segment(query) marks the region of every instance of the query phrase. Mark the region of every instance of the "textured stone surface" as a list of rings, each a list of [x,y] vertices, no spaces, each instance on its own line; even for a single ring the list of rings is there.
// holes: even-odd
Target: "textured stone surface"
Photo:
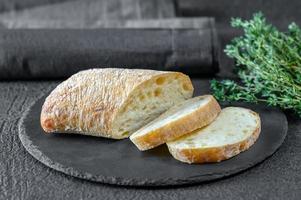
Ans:
[[[217,23],[219,27],[229,27],[231,17],[239,17],[248,18],[252,17],[253,13],[260,11],[264,13],[268,21],[281,28],[287,29],[288,24],[294,21],[299,25],[301,21],[300,14],[301,5],[301,1],[297,0],[289,0],[289,4],[287,0],[225,0],[176,0],[177,4],[177,10],[178,15],[185,16],[212,16],[216,18]]]
[[[193,186],[157,189],[139,188],[132,188],[118,187],[86,181],[64,175],[43,165],[28,154],[21,144],[18,137],[18,123],[22,114],[33,101],[41,96],[54,87],[58,83],[50,82],[0,82],[0,195],[0,199],[113,199],[224,199],[238,200],[247,199],[300,199],[301,193],[301,120],[291,115],[288,116],[289,126],[287,138],[284,143],[274,155],[261,164],[247,171],[229,178],[221,180]],[[196,84],[202,84],[204,88],[204,93],[208,91],[208,83],[203,81],[197,81]]]

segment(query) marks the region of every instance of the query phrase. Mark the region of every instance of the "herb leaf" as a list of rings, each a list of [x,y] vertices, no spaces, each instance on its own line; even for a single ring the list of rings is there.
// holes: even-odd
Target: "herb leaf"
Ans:
[[[244,29],[244,36],[234,38],[229,45],[227,45],[224,51],[230,57],[235,59],[236,63],[236,71],[243,84],[239,84],[231,80],[224,80],[220,81],[214,80],[211,81],[211,87],[213,94],[218,100],[227,101],[238,101],[240,100],[248,102],[265,102],[270,105],[274,106],[278,106],[283,109],[289,109],[294,110],[301,118],[301,29],[294,23],[290,24],[286,33],[280,31],[270,24],[269,25],[261,12],[253,14],[253,18],[249,21],[238,18],[232,18],[231,25],[235,27]]]

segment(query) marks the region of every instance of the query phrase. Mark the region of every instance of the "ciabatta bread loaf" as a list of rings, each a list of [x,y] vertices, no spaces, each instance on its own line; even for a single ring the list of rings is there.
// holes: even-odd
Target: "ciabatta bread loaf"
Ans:
[[[190,163],[195,163],[218,162],[232,157],[251,147],[257,139],[260,133],[261,127],[260,119],[258,114],[248,109],[237,107],[229,107],[222,110],[218,117],[209,125],[201,129],[197,130],[174,141],[167,143],[168,148],[173,157],[183,162]]]
[[[164,113],[159,117],[134,133],[130,137],[131,140],[141,151],[150,149],[184,135],[209,124],[216,118],[219,113],[221,109],[219,105],[212,95],[204,95],[187,100],[176,105],[171,108]]]
[[[47,132],[60,132],[75,133],[119,139],[127,137],[139,128],[149,122],[174,105],[179,103],[191,97],[193,93],[193,87],[190,78],[182,73],[174,72],[168,72],[149,70],[107,68],[105,69],[93,69],[79,72],[68,79],[56,87],[46,99],[41,112],[41,126]]]

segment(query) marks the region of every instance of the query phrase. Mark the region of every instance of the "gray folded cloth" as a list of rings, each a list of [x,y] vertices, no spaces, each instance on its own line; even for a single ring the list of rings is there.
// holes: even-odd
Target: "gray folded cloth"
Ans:
[[[141,20],[131,19],[126,20],[122,19],[118,20],[72,20],[65,20],[61,19],[55,20],[32,19],[28,20],[16,21],[16,23],[12,23],[4,24],[4,27],[10,29],[86,29],[109,28],[160,28],[183,29],[203,29],[211,26],[212,23],[215,27],[215,23],[213,18],[205,17],[191,17],[189,18],[175,18],[153,19],[145,19]]]
[[[91,28],[100,27],[112,20],[154,19],[169,18],[175,17],[175,11],[174,0],[95,0],[75,0],[65,2],[41,6],[33,8],[9,12],[0,14],[0,26],[7,28],[83,28]]]
[[[20,11],[4,13],[0,15],[0,23],[2,27],[10,30],[0,30],[0,80],[23,79],[36,79],[65,78],[80,70],[96,67],[115,67],[142,68],[164,70],[177,70],[193,75],[212,75],[218,71],[219,57],[219,51],[214,19],[206,17],[202,18],[175,18],[175,9],[174,0],[146,0],[75,0],[27,9]]]
[[[66,1],[71,1],[69,0],[1,0],[0,3],[0,12],[10,11],[15,10],[20,10],[25,8],[29,8],[37,6],[46,5],[44,4],[49,4]]]
[[[154,21],[140,21],[132,22],[132,28],[122,28],[100,29],[4,29],[0,30],[0,80],[23,79],[36,79],[65,78],[81,70],[89,68],[116,67],[137,68],[141,68],[161,70],[174,70],[193,75],[210,75],[214,74],[218,71],[219,57],[219,50],[218,41],[213,18],[202,18],[199,22],[179,19],[177,23],[172,24],[167,28],[162,28],[167,24],[164,22],[158,23],[154,27]],[[148,25],[152,28],[145,29]]]

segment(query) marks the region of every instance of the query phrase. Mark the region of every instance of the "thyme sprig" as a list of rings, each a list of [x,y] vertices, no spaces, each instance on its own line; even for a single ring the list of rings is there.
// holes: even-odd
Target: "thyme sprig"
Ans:
[[[287,109],[294,110],[301,118],[301,29],[294,23],[289,24],[287,32],[280,32],[277,28],[272,25],[267,23],[262,13],[256,13],[251,20],[243,20],[239,18],[232,18],[231,26],[244,29],[244,35],[233,39],[229,45],[227,45],[224,51],[229,57],[234,58],[236,62],[236,66],[235,70],[241,80],[240,84],[231,80],[224,80],[220,81],[214,80],[211,81],[211,87],[213,94],[218,100],[227,101],[238,101],[240,100],[248,102],[264,102],[273,106],[278,106],[283,109]]]

